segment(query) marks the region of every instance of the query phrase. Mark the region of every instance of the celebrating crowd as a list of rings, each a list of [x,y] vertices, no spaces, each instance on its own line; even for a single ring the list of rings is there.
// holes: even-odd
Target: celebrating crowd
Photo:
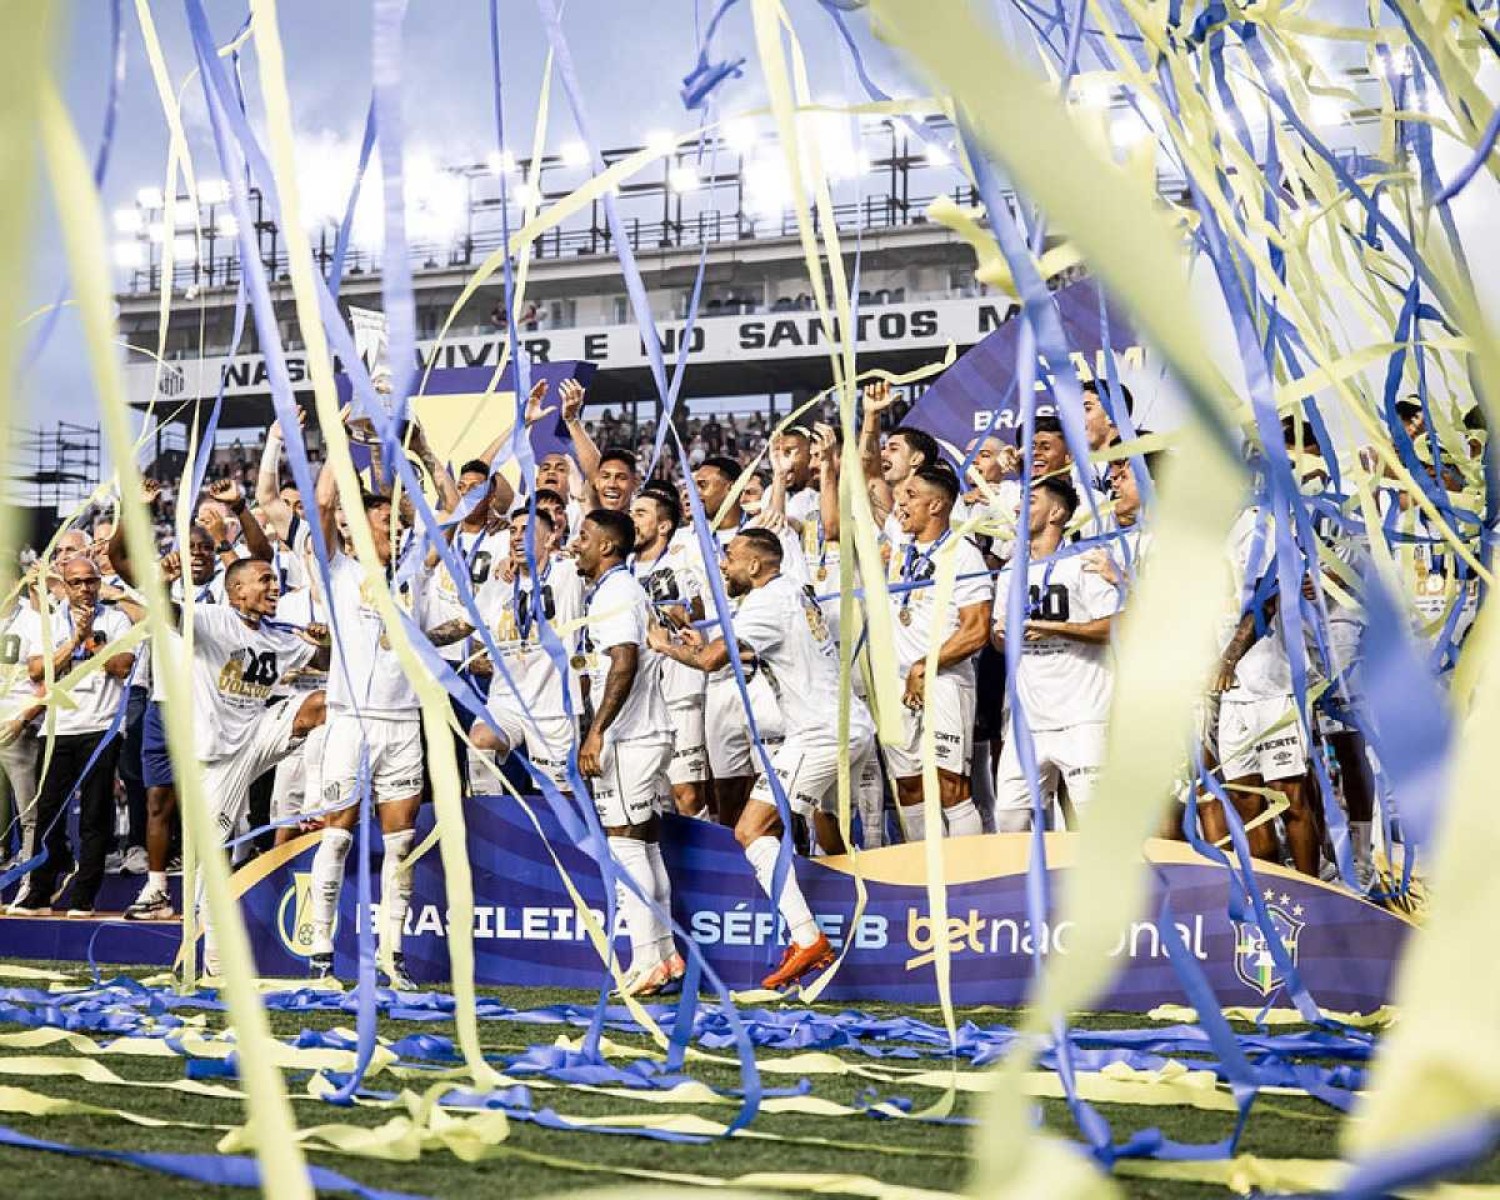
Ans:
[[[25,873],[11,914],[93,916],[115,833],[117,776],[129,803],[132,857],[145,878],[126,920],[173,918],[168,878],[179,837],[174,763],[163,722],[164,671],[153,671],[139,580],[156,571],[169,587],[172,635],[190,643],[194,748],[224,843],[236,855],[320,829],[312,870],[313,974],[333,973],[332,927],[366,787],[383,836],[378,937],[382,970],[399,987],[416,818],[432,783],[414,673],[443,681],[467,790],[492,796],[500,780],[593,807],[606,836],[631,955],[623,988],[647,996],[677,987],[686,970],[669,922],[672,883],[659,847],[664,817],[727,825],[786,925],[787,949],[764,986],[787,988],[834,960],[792,872],[776,868],[786,818],[800,853],[835,854],[903,841],[1071,827],[1088,806],[1108,751],[1115,630],[1152,558],[1152,495],[1164,451],[1135,453],[1128,389],[1085,383],[1081,411],[1067,416],[1090,453],[1075,459],[1058,416],[1035,417],[1028,461],[999,436],[952,448],[910,424],[887,428],[896,395],[881,382],[864,389],[858,447],[845,456],[838,431],[822,422],[780,428],[752,467],[722,453],[724,431],[700,427],[687,456],[691,478],[646,477],[645,450],[598,444],[582,421],[583,387],[570,381],[528,397],[529,422],[559,412],[567,449],[540,457],[528,495],[498,469],[504,438],[452,474],[412,422],[407,447],[439,521],[430,529],[388,480],[377,449],[360,499],[378,564],[357,557],[334,472],[323,467],[311,498],[286,485],[283,430],[270,427],[252,485],[221,477],[200,497],[186,547],[136,558],[116,521],[65,531],[11,593],[0,656],[9,678],[0,757],[16,813],[0,846]],[[1241,823],[1255,856],[1369,887],[1378,765],[1366,744],[1360,664],[1373,521],[1408,585],[1409,619],[1439,669],[1453,665],[1479,600],[1463,549],[1476,528],[1440,519],[1474,504],[1421,505],[1364,459],[1368,494],[1356,496],[1331,447],[1298,415],[1282,433],[1309,521],[1298,521],[1268,482],[1267,446],[1252,455],[1255,481],[1217,569],[1233,581],[1221,645],[1162,836],[1221,842]],[[875,620],[839,495],[841,469],[854,469],[877,528],[888,610]],[[1429,494],[1456,497],[1471,472],[1424,432],[1424,406],[1403,401],[1400,417]],[[873,640],[893,651],[902,691],[890,696],[873,686]],[[852,820],[839,818],[839,766],[847,761]],[[901,736],[876,740],[876,712]],[[926,805],[929,756],[939,805]],[[211,927],[205,963],[217,966]]]

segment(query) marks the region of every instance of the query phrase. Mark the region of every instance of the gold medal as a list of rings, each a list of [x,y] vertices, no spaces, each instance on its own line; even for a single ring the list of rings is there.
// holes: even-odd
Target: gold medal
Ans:
[[[912,621],[912,614],[909,608],[904,607],[899,610],[898,617],[902,625],[909,626]]]
[[[574,654],[570,660],[570,665],[576,670],[582,670],[586,668],[588,664],[588,659],[586,655],[582,654]]]
[[[823,582],[827,580],[829,572],[827,566],[819,566],[816,571],[816,581]]]

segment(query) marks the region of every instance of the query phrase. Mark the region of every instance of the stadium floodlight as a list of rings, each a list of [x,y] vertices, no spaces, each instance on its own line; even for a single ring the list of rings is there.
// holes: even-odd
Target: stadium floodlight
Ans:
[[[163,208],[164,204],[164,193],[160,187],[144,187],[138,190],[136,197],[137,204],[144,209],[155,210]]]
[[[148,236],[151,242],[159,244],[163,243],[166,239],[167,234],[166,225],[162,222],[159,221],[151,223],[148,227]]]
[[[198,255],[196,238],[189,235],[174,237],[172,244],[172,254],[174,261],[179,264],[190,265],[197,261]]]
[[[696,190],[700,185],[700,179],[696,169],[691,163],[680,163],[671,168],[668,178],[670,187],[673,192],[680,194],[686,193]]]
[[[576,140],[565,143],[560,150],[560,156],[564,165],[570,168],[579,169],[589,167],[591,161],[588,149],[582,142]]]
[[[1093,73],[1077,77],[1074,87],[1074,96],[1080,107],[1098,109],[1108,108],[1112,100],[1114,89],[1110,82]]]
[[[113,224],[116,232],[128,235],[138,235],[144,230],[144,220],[139,208],[123,207],[113,211]]]
[[[741,117],[729,119],[725,126],[725,140],[731,149],[737,153],[742,154],[754,147],[759,139],[758,128],[752,119]]]
[[[1343,123],[1345,114],[1342,104],[1335,98],[1330,96],[1314,95],[1309,104],[1309,116],[1313,124],[1320,126],[1335,126]]]
[[[125,269],[139,269],[145,265],[144,251],[140,242],[132,240],[123,240],[115,243],[113,250],[113,257],[116,266]]]
[[[239,230],[239,224],[236,218],[231,215],[225,215],[218,218],[215,225],[216,234],[225,238],[233,238],[238,236]]]
[[[510,196],[514,203],[523,208],[529,208],[540,204],[541,198],[540,190],[528,180],[523,179],[515,184],[510,190]]]
[[[645,147],[655,155],[664,155],[672,152],[676,147],[677,139],[671,132],[663,130],[655,130],[648,133],[645,138]]]
[[[924,142],[924,156],[926,164],[931,167],[945,167],[950,165],[952,161],[952,156],[944,146],[935,142]]]
[[[497,176],[503,173],[510,174],[515,173],[517,165],[512,151],[506,150],[502,152],[490,152],[486,159],[486,167],[490,174]]]
[[[1150,128],[1140,116],[1134,113],[1125,113],[1112,122],[1110,132],[1111,141],[1116,148],[1126,152],[1152,137]]]
[[[192,227],[197,223],[199,215],[197,205],[187,199],[178,199],[172,206],[172,221],[175,226],[181,228]]]
[[[227,181],[220,179],[203,181],[198,188],[198,199],[200,203],[207,205],[216,205],[225,203],[229,200],[230,190]]]

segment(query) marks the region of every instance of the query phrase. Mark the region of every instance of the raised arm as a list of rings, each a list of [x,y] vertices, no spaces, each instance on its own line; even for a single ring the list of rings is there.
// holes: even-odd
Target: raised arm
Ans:
[[[431,479],[438,497],[438,508],[441,513],[450,514],[457,509],[460,497],[456,484],[450,471],[437,455],[427,438],[425,431],[417,420],[413,419],[410,424],[408,444]],[[486,457],[486,464],[492,460]]]
[[[274,550],[261,524],[246,504],[242,488],[236,481],[226,478],[212,482],[208,488],[208,494],[212,499],[228,508],[240,522],[242,535],[251,560],[270,562],[274,560]]]
[[[339,536],[337,519],[338,503],[338,487],[331,465],[324,463],[315,485],[315,501],[321,530],[331,558],[339,544]]]
[[[122,520],[116,520],[108,545],[110,563],[116,572],[129,586],[135,586],[137,581],[133,564],[130,557],[125,535],[126,523]],[[148,478],[141,479],[142,499],[148,510],[154,505],[161,492],[161,485],[159,481]]]
[[[820,456],[819,505],[824,541],[831,544],[839,541],[841,528],[838,491],[840,476],[839,446],[832,427],[824,423],[817,423],[813,433],[813,444]]]
[[[881,466],[880,415],[896,401],[887,380],[878,380],[863,389],[864,407],[858,447],[875,523],[882,523],[893,509],[894,499],[891,487],[884,481]]]
[[[562,415],[569,438],[574,447],[580,472],[590,488],[599,466],[600,454],[599,449],[585,428],[581,418],[585,389],[577,380],[567,379],[561,383],[559,393],[562,405]]]
[[[283,543],[289,545],[295,515],[291,506],[281,498],[279,468],[284,441],[280,422],[276,421],[269,427],[257,475],[255,489],[255,503],[265,515],[267,521],[277,532]],[[303,411],[299,406],[298,411],[299,426],[304,419]]]

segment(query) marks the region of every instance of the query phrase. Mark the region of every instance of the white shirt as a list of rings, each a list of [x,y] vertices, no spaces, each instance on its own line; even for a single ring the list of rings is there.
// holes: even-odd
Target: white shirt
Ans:
[[[611,662],[608,650],[621,644],[638,646],[637,668],[625,701],[605,734],[611,741],[671,740],[671,728],[660,681],[662,656],[648,647],[645,636],[651,608],[644,589],[622,564],[608,571],[588,593],[585,603],[588,622],[583,628],[580,644],[584,672],[590,679],[590,701],[596,713],[601,702]]]
[[[573,561],[553,554],[542,569],[540,586],[530,577],[518,577],[509,584],[498,579],[479,597],[480,610],[514,688],[497,668],[491,682],[490,699],[539,719],[565,717],[564,688],[566,684],[573,714],[581,713],[582,699],[577,675],[566,667],[560,670],[541,642],[538,611],[544,614],[556,633],[565,657],[571,657],[579,635],[577,625],[583,614],[583,582]],[[476,650],[483,644],[474,639]]]
[[[686,542],[680,541],[674,536],[663,553],[653,561],[644,563],[632,558],[631,570],[655,606],[664,609],[669,607],[676,613],[686,612],[688,619],[692,619],[691,602],[702,598],[706,610],[711,602],[703,598],[706,586],[701,573],[701,559]],[[707,680],[703,672],[670,659],[664,659],[662,665],[662,686],[664,697],[669,706],[689,702],[704,695]]]
[[[806,486],[787,496],[785,504],[785,514],[788,519],[803,525],[815,519],[820,511],[820,492],[817,487]]]
[[[469,531],[459,529],[453,537],[452,552],[467,569],[468,583],[482,614],[492,580],[498,584],[499,573],[509,555],[508,538],[505,532]],[[430,575],[431,616],[435,624],[457,619],[473,621],[462,602],[457,585],[445,564],[440,561]],[[453,663],[463,662],[472,654],[475,648],[469,638],[438,648],[442,658]]]
[[[56,707],[55,732],[59,735],[76,735],[102,732],[109,727],[124,699],[125,680],[112,677],[100,666],[68,691],[73,707],[60,704]],[[72,615],[66,604],[51,607],[44,630],[43,615],[28,605],[20,609],[10,630],[21,638],[23,655],[27,658],[52,652],[71,638],[73,630]],[[96,609],[92,633],[87,645],[76,650],[72,661],[54,676],[59,681],[98,650],[127,633],[132,624],[124,614],[108,606],[99,605]]]
[[[264,623],[252,628],[228,605],[202,605],[193,609],[193,680],[195,741],[201,761],[215,761],[235,755],[249,740],[284,674],[304,665],[314,655],[314,647],[290,631],[271,628]]]
[[[327,701],[331,711],[391,720],[417,720],[419,701],[386,634],[385,624],[373,601],[378,580],[367,577],[365,568],[357,559],[338,553],[331,563],[333,645]],[[391,588],[397,604],[411,613],[420,628],[424,623],[425,601],[422,572],[414,572]]]
[[[1058,730],[1107,720],[1112,692],[1111,652],[1108,643],[1093,644],[1052,635],[1038,641],[1022,641],[1016,688],[1030,728],[1036,731]],[[1084,569],[1083,555],[1076,553],[1028,562],[1026,616],[1032,619],[1081,624],[1114,615],[1120,608],[1119,593],[1101,575]],[[1006,566],[997,577],[994,596],[994,628],[1004,631],[1013,567]]]
[[[325,607],[311,588],[304,587],[279,597],[275,620],[279,623],[305,628],[313,624],[328,624]],[[273,690],[273,696],[279,698],[295,695],[302,695],[326,687],[326,672],[310,672],[299,674],[292,682],[285,681],[287,671],[283,671],[283,680]]]
[[[17,718],[23,711],[37,704],[37,687],[30,681],[27,665],[26,640],[27,622],[21,619],[25,613],[35,614],[29,603],[19,603],[0,624],[0,720],[7,721]]]
[[[1291,669],[1284,636],[1284,625],[1279,607],[1275,617],[1238,662],[1233,685],[1224,695],[1225,700],[1240,701],[1287,696],[1293,692]],[[1257,507],[1250,507],[1237,518],[1229,537],[1229,556],[1238,604],[1224,640],[1226,646],[1249,597],[1253,597],[1257,585],[1272,567],[1276,549],[1274,525],[1269,514]]]
[[[752,589],[742,600],[734,619],[735,638],[754,653],[780,704],[788,743],[838,745],[838,691],[839,669],[836,647],[818,604],[802,589],[780,574],[761,587]],[[873,724],[863,701],[851,696],[849,737],[862,738],[873,734]]]
[[[994,589],[983,556],[970,539],[953,535],[951,530],[931,543],[913,541],[894,550],[891,561],[893,583],[919,582],[935,578],[938,558],[950,554],[957,556],[956,577],[947,607],[942,613],[935,612],[935,586],[919,587],[891,595],[895,619],[895,642],[899,667],[904,675],[916,661],[924,660],[933,636],[940,646],[959,628],[959,609],[990,602]],[[958,675],[972,683],[974,679],[973,655],[960,662],[941,668],[940,675]],[[904,609],[909,619],[901,618]]]

